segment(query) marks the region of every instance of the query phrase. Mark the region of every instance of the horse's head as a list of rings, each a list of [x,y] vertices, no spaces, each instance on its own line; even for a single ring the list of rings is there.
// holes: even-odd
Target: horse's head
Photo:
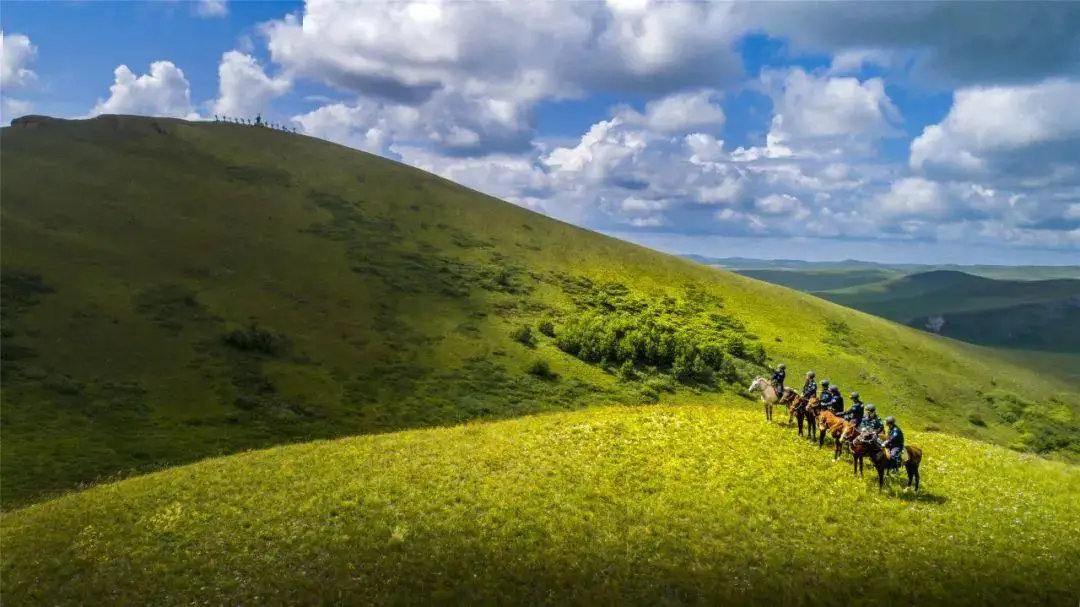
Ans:
[[[757,377],[751,384],[747,390],[751,392],[756,391],[763,391],[766,383],[766,380],[762,377]]]

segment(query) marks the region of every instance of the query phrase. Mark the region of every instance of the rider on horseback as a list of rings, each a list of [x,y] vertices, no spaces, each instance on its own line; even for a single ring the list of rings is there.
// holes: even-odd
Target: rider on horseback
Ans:
[[[861,432],[869,430],[876,435],[880,435],[884,431],[884,427],[880,419],[877,415],[875,405],[871,404],[865,405],[866,415],[862,420],[858,427],[859,431]]]
[[[895,423],[894,417],[890,416],[885,419],[888,434],[887,439],[882,443],[882,447],[888,450],[890,464],[892,468],[898,469],[900,465],[900,460],[904,445],[904,436],[902,431]]]
[[[858,392],[852,392],[850,396],[853,402],[852,407],[842,414],[843,418],[855,423],[857,427],[861,427],[864,413],[864,404],[862,403]]]
[[[833,412],[839,415],[843,413],[844,409],[844,400],[838,386],[834,385],[829,388],[830,399],[829,404]]]
[[[806,381],[802,390],[803,397],[808,399],[817,395],[817,385],[814,379],[815,375],[813,371],[809,371],[806,375]]]
[[[829,389],[830,381],[827,379],[822,381],[822,391],[819,400],[819,405],[820,409],[824,410],[829,408],[832,401],[833,395]]]
[[[784,391],[784,382],[786,375],[786,364],[780,363],[772,375],[772,382],[778,395],[782,395]]]

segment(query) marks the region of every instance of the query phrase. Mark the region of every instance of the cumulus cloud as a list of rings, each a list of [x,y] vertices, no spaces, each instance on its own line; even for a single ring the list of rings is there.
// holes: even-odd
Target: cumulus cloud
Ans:
[[[928,127],[911,144],[910,164],[912,168],[940,176],[980,179],[1027,179],[1040,186],[1065,181],[1077,182],[1080,175],[1080,81],[1057,78],[1032,85],[980,87],[958,90],[953,105],[943,122]]]
[[[698,129],[719,129],[725,123],[725,115],[722,108],[719,104],[720,96],[718,91],[704,90],[699,92],[678,93],[647,103],[644,115],[633,109],[624,107],[617,110],[616,117],[629,124],[640,125],[651,131],[670,133],[688,132]]]
[[[13,90],[25,87],[36,79],[36,73],[27,67],[35,58],[37,50],[28,37],[20,34],[6,34],[0,29],[0,89]]]
[[[151,64],[149,73],[136,76],[127,65],[118,66],[114,72],[115,79],[107,99],[99,101],[90,112],[91,117],[102,114],[139,114],[197,119],[198,115],[192,108],[190,97],[190,86],[182,70],[169,61],[156,61]]]
[[[220,17],[225,17],[228,13],[227,0],[199,0],[195,10],[199,16],[211,18]]]
[[[900,120],[900,112],[886,93],[884,81],[879,77],[861,81],[854,77],[813,76],[798,67],[784,72],[766,70],[761,78],[773,97],[774,115],[770,131],[772,147],[798,145],[805,147],[824,147],[837,154],[836,146],[859,144],[864,146],[881,136],[896,134],[893,125]]]
[[[290,89],[291,83],[288,78],[280,77],[272,78],[267,75],[254,57],[232,50],[223,54],[219,68],[219,96],[213,104],[213,113],[229,116],[241,116],[248,117],[265,110],[271,100],[284,94]]]

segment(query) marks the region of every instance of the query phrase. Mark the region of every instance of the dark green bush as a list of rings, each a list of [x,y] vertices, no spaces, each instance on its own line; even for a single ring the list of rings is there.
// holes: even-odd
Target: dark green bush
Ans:
[[[557,376],[551,369],[547,360],[541,359],[537,359],[530,364],[526,371],[528,374],[533,375],[542,379],[553,379]]]
[[[527,346],[532,346],[535,342],[535,338],[529,325],[523,325],[514,329],[511,333],[512,339]]]
[[[542,319],[538,324],[538,329],[540,333],[549,337],[555,337],[555,327],[553,322],[549,319]]]
[[[255,322],[247,327],[231,331],[225,334],[222,339],[225,344],[235,349],[245,352],[251,352],[274,356],[282,352],[288,344],[283,336],[259,327]]]

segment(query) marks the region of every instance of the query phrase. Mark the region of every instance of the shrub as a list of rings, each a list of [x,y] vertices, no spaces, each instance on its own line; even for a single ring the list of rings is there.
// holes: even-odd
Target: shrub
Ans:
[[[624,380],[631,381],[637,378],[633,362],[627,359],[619,368],[619,377]]]
[[[526,325],[522,325],[514,329],[511,333],[512,339],[526,346],[532,346],[536,342],[530,326]]]
[[[968,421],[975,426],[984,427],[987,425],[979,413],[971,413],[968,417]]]
[[[222,338],[225,344],[235,349],[246,352],[254,352],[274,356],[281,352],[287,344],[284,336],[259,327],[256,323],[252,323],[248,327],[234,330],[225,334]]]
[[[542,359],[538,359],[534,361],[527,367],[526,372],[531,375],[544,379],[553,379],[557,376],[551,369],[547,360]]]
[[[549,337],[555,337],[555,330],[554,323],[549,319],[542,319],[538,325],[538,329],[540,333]]]

